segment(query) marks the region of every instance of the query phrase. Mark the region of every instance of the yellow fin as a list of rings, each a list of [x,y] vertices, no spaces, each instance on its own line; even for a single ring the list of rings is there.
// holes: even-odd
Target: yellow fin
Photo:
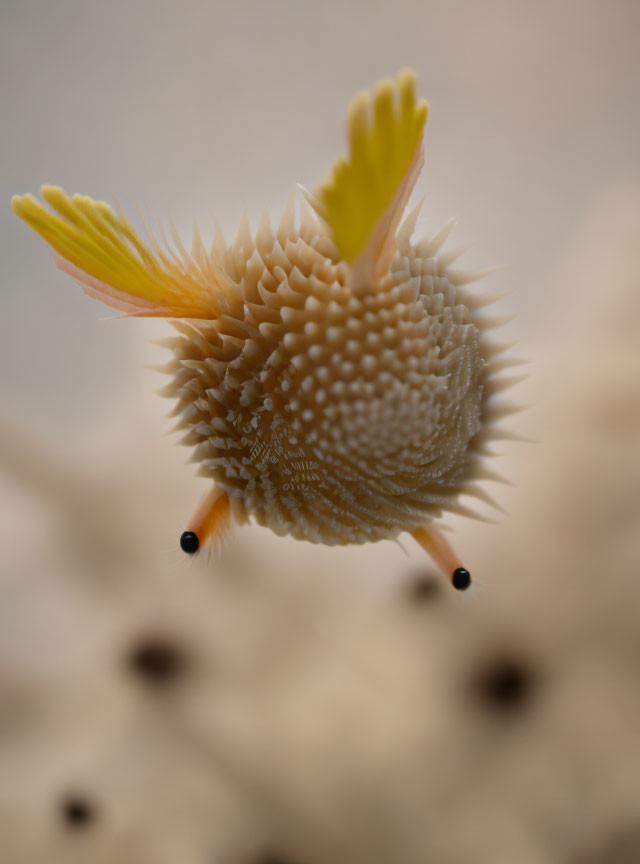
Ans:
[[[410,70],[401,70],[396,82],[385,78],[374,87],[373,96],[365,92],[355,97],[348,111],[349,157],[336,160],[329,176],[316,191],[320,214],[330,226],[333,238],[344,259],[351,264],[363,253],[377,225],[394,202],[421,149],[428,108],[425,100],[417,100],[415,94],[416,75]],[[403,210],[415,180],[415,176],[407,193],[400,196]]]
[[[179,262],[175,257],[165,253],[152,238],[150,246],[146,245],[122,213],[117,215],[108,204],[80,194],[69,198],[59,186],[41,186],[42,197],[55,212],[50,212],[31,195],[13,196],[11,203],[13,211],[47,241],[55,251],[57,265],[81,282],[86,293],[128,314],[175,317],[216,318],[218,313],[215,295],[220,286],[203,279],[196,262]]]

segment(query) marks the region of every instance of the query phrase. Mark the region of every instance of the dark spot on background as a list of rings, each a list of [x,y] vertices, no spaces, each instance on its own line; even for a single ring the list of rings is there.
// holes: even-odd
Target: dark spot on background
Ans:
[[[134,643],[128,653],[126,662],[129,671],[149,685],[158,688],[171,685],[185,673],[187,665],[187,658],[179,645],[168,637],[152,636],[147,636]]]
[[[77,830],[86,828],[95,820],[96,814],[95,806],[86,796],[80,795],[69,795],[62,799],[60,807],[60,816],[65,825],[72,829]]]
[[[407,586],[407,592],[409,601],[417,605],[428,604],[432,602],[440,596],[442,588],[441,581],[434,575],[428,572],[415,574]]]
[[[300,861],[294,861],[289,858],[269,852],[258,855],[258,857],[250,864],[300,864]]]
[[[476,672],[472,682],[472,691],[474,696],[489,709],[503,713],[512,713],[521,710],[529,704],[534,690],[537,685],[536,675],[529,662],[516,655],[505,654],[496,656],[489,660]]]
[[[570,864],[640,864],[640,825],[609,838],[594,851],[587,852],[577,858],[572,859]]]

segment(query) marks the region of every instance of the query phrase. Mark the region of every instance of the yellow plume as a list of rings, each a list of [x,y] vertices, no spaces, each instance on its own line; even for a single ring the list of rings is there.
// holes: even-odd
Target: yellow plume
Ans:
[[[397,82],[387,79],[380,81],[373,90],[373,98],[367,92],[356,96],[348,111],[349,157],[337,159],[329,176],[317,189],[317,208],[331,229],[334,240],[344,259],[353,264],[364,251],[377,226],[397,199],[402,186],[421,152],[423,132],[429,108],[425,100],[416,101],[415,92],[415,74],[410,70],[403,70],[398,74]],[[406,194],[400,195],[402,210],[406,205],[415,177]]]
[[[210,318],[218,317],[215,293],[218,286],[212,273],[204,274],[188,256],[183,260],[164,252],[151,237],[152,248],[145,244],[123,214],[116,215],[108,204],[78,194],[69,198],[60,187],[44,185],[41,189],[42,198],[58,213],[48,211],[32,195],[14,196],[11,202],[13,211],[47,241],[58,254],[56,264],[81,282],[87,293],[128,314]]]

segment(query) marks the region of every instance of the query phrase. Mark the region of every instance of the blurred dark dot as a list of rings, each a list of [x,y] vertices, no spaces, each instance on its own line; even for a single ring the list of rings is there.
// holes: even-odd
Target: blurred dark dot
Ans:
[[[187,664],[186,659],[179,645],[167,638],[159,637],[147,637],[134,644],[128,655],[127,664],[131,672],[149,684],[156,687],[167,686],[183,675]]]
[[[76,795],[63,798],[60,811],[61,817],[67,826],[73,829],[80,829],[85,828],[95,819],[95,807],[85,796]]]
[[[640,860],[640,825],[607,839],[600,847],[577,858],[572,860],[571,864],[638,864]]]
[[[269,852],[268,853],[264,853],[258,856],[251,864],[301,864],[297,861],[293,861],[289,858]]]
[[[504,656],[495,658],[482,667],[473,680],[473,689],[475,696],[492,709],[504,712],[511,712],[522,709],[530,700],[535,684],[535,674],[523,660],[515,657]]]
[[[441,581],[435,577],[429,574],[420,574],[413,578],[408,587],[408,596],[410,601],[416,604],[430,603],[438,597],[441,593]]]

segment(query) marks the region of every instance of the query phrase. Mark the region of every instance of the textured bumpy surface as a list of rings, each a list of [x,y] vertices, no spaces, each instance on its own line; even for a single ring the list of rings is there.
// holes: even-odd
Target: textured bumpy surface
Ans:
[[[236,288],[227,294],[228,310],[216,321],[175,322],[182,335],[169,343],[177,358],[166,369],[175,377],[165,392],[178,397],[179,425],[189,429],[185,442],[196,446],[195,460],[202,463],[202,471],[228,493],[237,518],[245,511],[276,532],[327,544],[358,543],[392,537],[456,507],[457,497],[474,480],[479,456],[472,442],[479,442],[491,348],[485,344],[460,274],[449,271],[446,256],[436,254],[445,234],[416,245],[409,242],[415,214],[402,227],[392,268],[376,292],[357,298],[348,288],[348,272],[320,221],[305,207],[299,230],[294,229],[292,205],[274,237],[264,218],[254,243],[246,223],[231,248],[216,250]]]
[[[237,521],[251,516],[277,533],[331,545],[375,541],[423,527],[446,511],[469,512],[458,500],[463,493],[491,501],[475,481],[493,476],[482,464],[486,439],[497,435],[492,422],[510,411],[507,407],[488,409],[489,395],[512,382],[494,377],[505,364],[490,359],[502,349],[487,342],[482,332],[497,322],[477,316],[477,309],[497,298],[473,296],[464,286],[480,275],[451,269],[456,253],[441,253],[452,223],[430,240],[412,243],[418,209],[399,224],[423,162],[423,134],[428,104],[415,96],[415,76],[407,70],[355,98],[348,115],[349,157],[339,159],[314,195],[305,191],[299,220],[292,197],[275,235],[265,214],[254,239],[245,214],[236,238],[229,247],[219,235],[208,252],[196,232],[191,254],[174,235],[175,248],[141,240],[124,215],[83,195],[68,197],[59,187],[43,186],[42,196],[55,212],[51,214],[30,195],[14,197],[13,209],[55,248],[57,265],[78,280],[86,292],[129,315],[172,317],[181,336],[168,341],[176,357],[166,368],[173,380],[164,392],[177,398],[178,428],[187,430],[185,442],[195,447],[194,460],[225,496],[190,529],[204,541],[210,531],[216,536],[230,509]]]

